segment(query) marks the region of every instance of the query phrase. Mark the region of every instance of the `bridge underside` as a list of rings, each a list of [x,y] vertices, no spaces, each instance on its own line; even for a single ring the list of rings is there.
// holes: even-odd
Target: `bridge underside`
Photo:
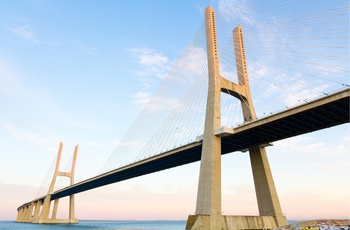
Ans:
[[[234,134],[223,138],[222,143],[222,148],[223,154],[241,150],[253,145],[260,145],[280,140],[299,135],[308,133],[350,122],[349,121],[349,89],[339,92],[340,96],[343,91],[344,97],[337,99],[337,95],[333,96],[335,100],[315,106],[300,112],[303,106],[296,107],[289,112],[291,114],[282,117],[282,113],[273,115],[241,126],[234,129],[235,133]],[[314,104],[318,102],[323,103],[317,100]],[[306,108],[309,105],[305,104]]]

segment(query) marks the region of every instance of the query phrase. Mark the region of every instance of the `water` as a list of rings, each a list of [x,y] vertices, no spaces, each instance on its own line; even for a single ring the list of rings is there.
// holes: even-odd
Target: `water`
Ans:
[[[29,230],[68,230],[80,230],[84,229],[95,230],[185,230],[186,221],[80,221],[79,224],[71,224],[53,225],[41,224],[17,223],[13,221],[0,221],[0,229]]]

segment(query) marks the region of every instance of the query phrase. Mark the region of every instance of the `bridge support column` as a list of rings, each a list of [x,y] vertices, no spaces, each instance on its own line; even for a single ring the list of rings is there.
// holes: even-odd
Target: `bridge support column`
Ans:
[[[18,213],[16,221],[19,222],[32,222],[32,216],[34,204],[32,203],[34,202],[30,203],[24,207],[21,208]]]
[[[27,205],[27,206],[23,208],[23,211],[21,217],[21,222],[29,222],[27,221],[28,217],[28,213],[29,205]]]
[[[33,213],[34,203],[35,202],[31,202],[29,206],[28,207],[25,219],[25,222],[32,222]]]
[[[259,211],[259,216],[274,216],[275,220],[277,226],[281,226],[286,225],[286,218],[287,217],[283,216],[276,190],[273,179],[265,149],[264,147],[252,146],[249,150],[254,181]]]
[[[24,221],[25,209],[27,207],[22,207],[18,212],[16,222],[23,222]]]
[[[40,200],[38,201],[37,201],[35,205],[35,209],[33,219],[33,223],[38,223],[39,219],[39,214],[42,207],[42,201]]]
[[[25,219],[27,212],[28,207],[26,206],[22,208],[20,212],[19,218],[19,222],[25,222]]]
[[[52,215],[51,219],[56,219],[58,207],[59,199],[55,199],[54,201],[54,205],[52,213]]]
[[[19,222],[23,222],[24,221],[25,211],[26,207],[23,207],[20,212],[20,215],[19,220],[20,218]]]
[[[41,224],[45,223],[48,219],[50,210],[51,200],[51,194],[47,194],[44,200],[41,212],[40,211],[38,223]]]
[[[75,202],[74,195],[71,195],[69,199],[70,199],[69,212],[69,217],[70,221],[76,221],[75,216]]]
[[[21,209],[19,209],[17,213],[16,222],[21,222],[21,216],[23,211],[22,207]]]
[[[59,167],[61,158],[62,148],[63,145],[61,141],[58,151],[55,172],[48,192],[46,196],[43,200],[38,200],[34,201],[27,205],[19,208],[17,217],[16,222],[28,222],[40,224],[51,224],[74,223],[78,223],[78,220],[75,219],[74,200],[74,194],[69,197],[69,219],[57,219],[57,215],[59,200],[59,198],[55,198],[51,218],[49,218],[50,212],[51,203],[53,198],[52,196],[54,193],[54,187],[58,176],[66,177],[70,177],[70,185],[74,184],[74,176],[78,145],[75,146],[72,165],[70,172],[65,172],[59,171]],[[34,209],[34,215],[32,214]]]

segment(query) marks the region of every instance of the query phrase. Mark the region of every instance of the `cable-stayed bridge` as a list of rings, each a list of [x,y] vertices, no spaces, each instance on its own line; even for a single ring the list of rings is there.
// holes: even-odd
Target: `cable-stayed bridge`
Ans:
[[[270,181],[269,168],[258,168],[265,164],[263,148],[271,142],[349,122],[349,92],[348,79],[349,73],[347,41],[346,28],[348,16],[344,13],[348,7],[343,0],[335,3],[320,3],[306,9],[294,18],[285,18],[278,22],[262,22],[255,36],[246,39],[241,32],[232,32],[235,26],[228,29],[224,25],[231,19],[225,10],[215,18],[213,12],[206,12],[205,30],[201,28],[164,80],[165,84],[159,88],[102,169],[99,175],[57,191],[50,190],[48,194],[33,200],[19,207],[18,221],[40,223],[59,223],[54,214],[49,219],[49,209],[51,200],[55,201],[54,210],[57,210],[59,197],[71,196],[74,205],[73,194],[131,178],[201,160],[210,168],[201,168],[201,176],[198,195],[197,204],[196,216],[188,219],[189,228],[198,229],[195,225],[209,223],[208,229],[220,229],[221,215],[219,202],[220,192],[211,192],[219,189],[220,170],[217,168],[218,156],[236,151],[250,151],[253,170],[267,172],[263,179],[259,173],[253,177],[257,183],[264,180]],[[264,185],[256,185],[260,216],[268,218],[246,220],[253,223],[261,221],[270,226],[280,226],[284,221],[272,180]],[[266,92],[265,96],[259,95],[258,100],[262,100],[279,90],[288,93],[287,100],[274,96],[274,100],[283,105],[285,109],[277,113],[265,108],[254,108],[249,91]],[[287,35],[292,23],[297,25],[302,36]],[[269,90],[253,90],[256,80],[266,81],[265,86],[255,85]],[[73,206],[68,222],[75,222]],[[73,179],[73,174],[58,172],[56,176],[69,176]],[[203,97],[209,91],[206,112]],[[251,68],[249,58],[250,52],[255,54]],[[247,20],[247,31],[255,24]],[[334,31],[331,35],[321,36],[324,31]],[[255,155],[261,155],[263,160],[253,160]],[[231,33],[228,40],[222,39],[226,33]],[[271,49],[275,44],[284,44],[277,49]],[[344,88],[332,93],[325,92],[335,91],[333,87]],[[236,114],[240,115],[244,120],[233,118]],[[250,51],[254,45],[258,46],[257,51]],[[175,97],[176,93],[181,94],[181,101]],[[204,149],[213,155],[204,156]],[[308,98],[320,95],[324,95],[314,100]],[[314,39],[319,43],[309,43],[310,38]],[[305,7],[304,3],[298,3],[298,7]],[[238,14],[247,9],[239,8]],[[307,78],[317,79],[308,83]],[[217,99],[220,92],[224,93],[221,98]],[[142,128],[144,122],[151,125]],[[312,29],[308,28],[311,23],[315,25]],[[188,136],[197,138],[191,141]],[[205,124],[204,130],[199,124]],[[274,52],[281,54],[274,57]],[[196,61],[191,66],[189,61]],[[273,190],[266,194],[265,190]],[[220,17],[223,23],[219,25]],[[206,82],[209,74],[209,84]],[[315,46],[320,50],[314,51]],[[209,220],[203,216],[210,216]]]

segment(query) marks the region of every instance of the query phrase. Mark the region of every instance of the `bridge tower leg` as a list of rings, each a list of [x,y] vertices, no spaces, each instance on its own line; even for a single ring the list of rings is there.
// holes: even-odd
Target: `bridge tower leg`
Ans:
[[[221,223],[222,219],[221,210],[221,138],[214,135],[214,131],[221,127],[220,108],[220,94],[221,90],[220,85],[220,78],[215,29],[215,17],[214,12],[210,6],[205,11],[206,34],[207,44],[208,66],[209,85],[208,86],[208,94],[203,142],[199,181],[197,194],[196,215],[189,218],[188,223],[195,221],[204,223],[200,225],[205,225],[205,229],[221,229]],[[185,229],[193,229],[187,227]]]
[[[265,148],[260,146],[249,146],[249,152],[255,187],[256,194],[258,203],[259,213],[260,216],[273,216],[277,226],[287,225],[285,216],[283,216],[270,168]],[[245,86],[246,92],[245,96],[241,95],[238,97],[241,101],[242,110],[245,122],[256,120],[256,115],[250,91],[248,75],[244,47],[242,27],[239,26],[233,30],[233,34],[235,51],[236,63],[238,79],[239,83]]]
[[[70,195],[69,206],[69,219],[58,219],[56,218],[59,200],[60,199],[55,199],[51,218],[49,218],[51,203],[52,202],[51,198],[54,191],[54,187],[58,176],[66,177],[70,177],[70,185],[74,184],[74,177],[76,160],[78,148],[78,145],[76,145],[74,151],[73,160],[70,172],[59,171],[61,156],[63,144],[60,142],[57,158],[55,172],[50,186],[47,194],[42,204],[41,200],[37,201],[37,209],[35,209],[33,220],[33,223],[44,224],[42,223],[48,224],[71,223],[78,223],[78,220],[75,219],[74,212],[74,195]],[[40,214],[39,212],[40,206],[42,206]]]
[[[233,229],[261,229],[265,227],[272,228],[286,224],[286,220],[282,213],[267,158],[265,148],[258,146],[251,146],[249,149],[251,162],[259,209],[259,216],[222,216],[221,211],[221,137],[215,135],[215,131],[221,128],[220,101],[220,93],[223,92],[233,96],[241,100],[242,110],[245,122],[254,121],[256,117],[254,108],[251,96],[246,65],[242,29],[240,25],[233,31],[235,52],[238,78],[239,83],[235,84],[220,75],[218,58],[217,41],[215,27],[215,15],[213,9],[209,6],[205,11],[206,34],[208,63],[208,71],[209,81],[205,123],[200,171],[195,215],[190,215],[186,225],[186,230],[210,230]]]

